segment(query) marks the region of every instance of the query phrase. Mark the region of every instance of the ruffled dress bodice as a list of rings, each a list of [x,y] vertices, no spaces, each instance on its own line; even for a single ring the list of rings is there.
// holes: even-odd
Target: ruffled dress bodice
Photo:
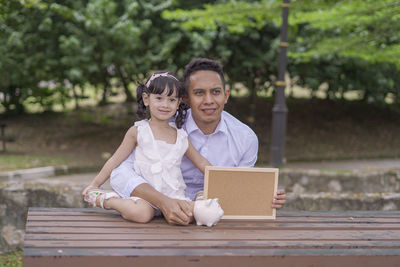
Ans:
[[[137,144],[135,155],[134,168],[136,173],[143,177],[151,185],[158,191],[172,198],[182,199],[186,199],[185,194],[185,190],[186,186],[183,179],[180,167],[182,158],[188,147],[188,140],[187,133],[182,129],[177,129],[177,136],[175,144],[169,144],[164,141],[159,140],[155,140],[154,136],[150,127],[148,120],[143,120],[134,123],[138,127]],[[172,122],[170,125],[175,128],[176,128]]]

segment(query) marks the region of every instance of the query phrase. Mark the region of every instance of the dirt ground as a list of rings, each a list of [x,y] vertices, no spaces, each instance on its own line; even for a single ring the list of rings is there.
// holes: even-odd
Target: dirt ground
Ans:
[[[400,113],[386,107],[382,107],[356,102],[338,102],[318,100],[289,99],[287,103],[289,111],[288,116],[285,154],[287,162],[322,160],[360,159],[371,158],[400,158]],[[16,140],[7,144],[8,153],[0,153],[0,171],[6,170],[8,165],[25,157],[29,157],[27,167],[33,167],[52,164],[83,165],[101,165],[110,154],[114,152],[121,141],[126,131],[136,119],[134,112],[135,107],[131,104],[112,104],[103,107],[89,108],[63,113],[28,114],[19,116],[8,116],[0,115],[0,121],[8,124],[6,131],[7,136]],[[260,141],[259,159],[258,164],[265,164],[269,162],[272,113],[273,100],[259,99],[256,106],[256,117],[255,122],[252,126]],[[248,106],[245,99],[231,99],[225,109],[245,122],[248,114]]]

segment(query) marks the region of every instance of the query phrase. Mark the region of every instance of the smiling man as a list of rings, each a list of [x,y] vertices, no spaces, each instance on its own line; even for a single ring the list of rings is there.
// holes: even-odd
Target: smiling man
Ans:
[[[253,167],[257,159],[258,147],[258,139],[254,132],[247,126],[223,110],[231,92],[225,86],[225,81],[222,66],[219,62],[208,59],[200,58],[192,61],[185,67],[183,81],[187,90],[187,99],[191,108],[188,111],[185,123],[183,127],[186,131],[190,140],[196,149],[214,166],[249,167]],[[192,217],[189,204],[185,201],[170,198],[158,192],[135,173],[129,165],[134,156],[133,154],[115,170],[111,176],[111,184],[114,190],[118,192],[130,193],[131,196],[139,197],[146,200],[159,209],[160,209],[168,223],[185,225],[189,223]],[[183,177],[187,186],[186,195],[192,199],[198,191],[203,191],[204,175],[184,156],[181,166]],[[271,207],[279,209],[284,205],[286,196],[284,190],[278,190]],[[131,181],[126,183],[125,189],[114,186],[113,176]]]
[[[223,110],[224,106],[227,102],[230,92],[229,90],[225,89],[220,77],[218,73],[208,70],[200,70],[192,73],[188,78],[187,84],[186,84],[189,102],[192,112],[192,116],[198,127],[205,135],[213,134],[221,118],[221,114]]]

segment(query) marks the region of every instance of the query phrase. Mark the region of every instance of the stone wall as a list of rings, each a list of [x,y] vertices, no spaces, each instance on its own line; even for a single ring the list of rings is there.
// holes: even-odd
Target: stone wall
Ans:
[[[383,210],[398,210],[400,207],[400,170],[377,171],[371,172],[356,171],[343,173],[337,172],[330,172],[314,170],[303,171],[293,170],[281,170],[279,177],[279,185],[285,188],[288,198],[283,210]]]
[[[399,210],[400,204],[400,170],[396,170],[377,172],[362,172],[340,173],[316,171],[281,170],[279,177],[279,186],[285,188],[288,198],[284,210]],[[24,230],[28,207],[87,207],[87,204],[82,201],[81,192],[88,182],[81,179],[73,179],[68,176],[62,176],[51,178],[41,178],[25,176],[12,176],[2,175],[0,179],[0,227],[1,231],[0,246],[0,252],[12,251],[23,247]]]
[[[341,172],[331,172],[315,170],[281,170],[279,176],[279,184],[285,187],[287,192],[292,192],[296,194],[307,192],[309,193],[330,192],[347,192],[351,193],[360,192],[370,193],[381,192],[386,192],[391,193],[400,192],[400,170],[394,170],[367,172],[363,171]]]
[[[23,244],[25,224],[27,215],[28,207],[86,207],[86,204],[82,201],[81,194],[83,185],[70,184],[66,182],[59,182],[55,180],[45,179],[31,179],[27,180],[19,179],[15,179],[12,181],[0,181],[0,227],[1,231],[0,246],[0,253],[22,249]]]

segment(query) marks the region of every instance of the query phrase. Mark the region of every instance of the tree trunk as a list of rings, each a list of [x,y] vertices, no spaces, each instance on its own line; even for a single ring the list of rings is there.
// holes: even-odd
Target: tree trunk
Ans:
[[[79,97],[76,90],[75,85],[72,85],[72,89],[75,102],[75,110],[79,110],[80,109],[79,102]]]
[[[102,98],[100,102],[99,103],[100,106],[106,105],[108,104],[107,95],[109,90],[111,86],[110,81],[108,76],[108,72],[106,68],[104,67],[105,68],[100,68],[102,75],[103,85],[103,89]],[[99,66],[102,66],[100,65],[102,64],[98,63]]]
[[[99,106],[103,106],[108,104],[107,97],[108,90],[109,88],[108,84],[104,84],[103,87],[102,98],[99,103]]]
[[[4,102],[3,104],[6,110],[6,113],[11,114],[23,114],[25,111],[24,105],[22,103],[21,95],[17,93],[17,88],[9,86],[4,93]],[[15,108],[11,108],[14,104]]]
[[[131,103],[135,101],[134,100],[132,93],[129,90],[129,85],[127,80],[125,71],[124,70],[121,66],[116,66],[117,71],[123,85],[126,98],[125,102]]]

